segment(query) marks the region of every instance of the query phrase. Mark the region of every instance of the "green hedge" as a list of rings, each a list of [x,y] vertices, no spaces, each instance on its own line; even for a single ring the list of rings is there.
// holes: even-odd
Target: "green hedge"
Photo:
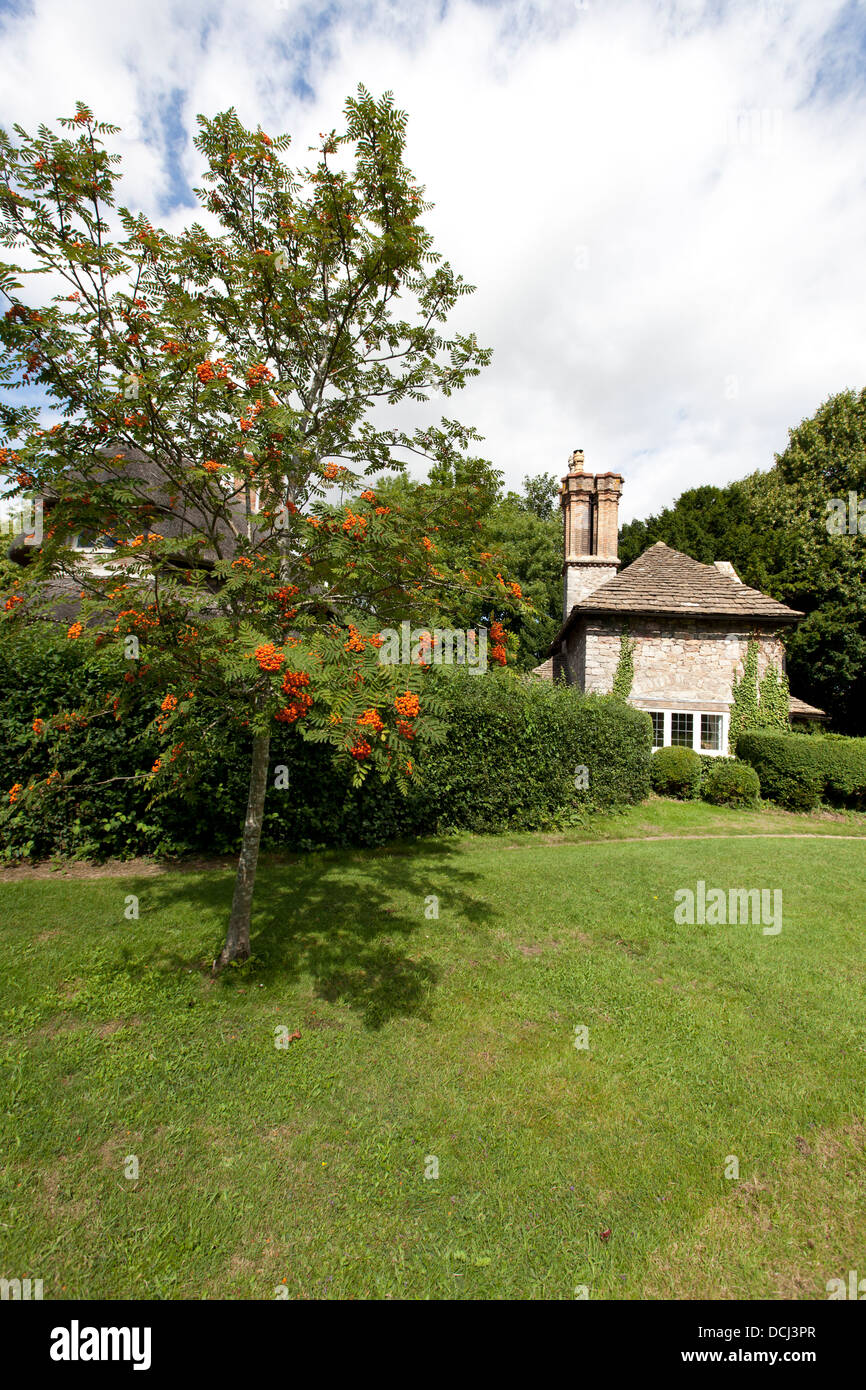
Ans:
[[[357,789],[326,745],[306,742],[295,729],[278,728],[272,740],[271,765],[288,767],[288,789],[276,791],[272,776],[266,802],[262,843],[266,848],[371,845],[454,827],[485,832],[553,826],[588,809],[640,801],[648,794],[651,726],[648,716],[608,697],[583,697],[575,690],[497,670],[478,675],[436,667],[429,675],[447,695],[447,739],[423,754],[416,783],[408,795],[372,777]],[[247,792],[250,738],[228,720],[214,732],[214,762],[195,785],[170,799],[151,803],[149,789],[131,774],[150,768],[158,750],[142,733],[154,711],[143,703],[119,725],[106,715],[50,747],[31,733],[31,720],[101,698],[101,675],[85,666],[73,645],[34,635],[0,648],[0,848],[5,859],[56,854],[98,858],[139,854],[230,853],[238,848]],[[13,784],[43,780],[55,766],[62,774],[75,770],[71,788],[58,789],[38,802],[9,805],[5,794]]]
[[[733,757],[723,754],[718,754],[700,753],[699,756],[701,763],[702,772],[701,777],[701,785],[703,786],[710,772],[721,763],[725,763],[734,761]]]
[[[747,806],[756,806],[760,800],[761,787],[759,777],[753,767],[746,763],[735,759],[720,758],[706,771],[701,788],[701,797],[711,804],[734,807]]]
[[[411,798],[422,826],[456,826],[480,831],[510,827],[535,828],[550,823],[560,809],[577,804],[602,807],[642,800],[648,794],[651,726],[648,716],[608,697],[585,697],[564,686],[493,671],[481,676],[458,670],[441,671],[436,676],[445,688],[450,715],[447,741],[428,752],[422,770],[424,776]]]
[[[780,734],[768,732],[754,732],[741,735],[737,743],[737,755],[751,765],[758,774],[764,796],[790,809],[809,810],[823,800],[834,805],[855,808],[866,808],[866,739],[828,735]]]
[[[670,746],[657,749],[652,756],[651,775],[653,789],[660,795],[682,799],[692,799],[698,796],[703,772],[701,758],[693,749],[682,746]]]

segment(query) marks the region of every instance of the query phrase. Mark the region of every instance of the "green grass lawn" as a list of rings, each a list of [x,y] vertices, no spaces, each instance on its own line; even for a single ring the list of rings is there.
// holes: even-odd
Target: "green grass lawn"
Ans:
[[[866,1091],[866,926],[862,902],[866,841],[862,819],[733,812],[655,801],[567,836],[466,837],[375,851],[265,859],[260,873],[251,965],[209,979],[232,893],[231,868],[132,870],[111,877],[5,875],[0,888],[0,1053],[2,1060],[1,1274],[44,1279],[45,1297],[270,1298],[283,1285],[291,1298],[570,1298],[584,1284],[593,1298],[826,1298],[826,1280],[866,1268],[863,1108]],[[709,886],[783,889],[783,932],[767,937],[759,926],[675,926],[673,892],[704,879]],[[302,1034],[284,1050],[274,1046],[278,1026]],[[140,897],[140,920],[124,918],[127,894]],[[816,839],[742,838],[749,835],[820,834]],[[577,1025],[588,1027],[589,1048],[574,1047]],[[724,1176],[730,1155],[739,1158],[739,1181]],[[139,1159],[138,1180],[124,1176],[127,1156]],[[439,919],[424,916],[430,894],[439,898]],[[632,842],[632,836],[717,836]]]

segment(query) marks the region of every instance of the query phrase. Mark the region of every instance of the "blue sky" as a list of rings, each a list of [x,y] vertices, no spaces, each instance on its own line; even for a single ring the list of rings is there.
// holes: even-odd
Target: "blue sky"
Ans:
[[[866,385],[866,258],[862,253],[866,208],[866,7],[861,0],[451,0],[372,0],[352,5],[253,0],[134,4],[129,0],[0,0],[1,123],[33,126],[72,110],[77,97],[92,103],[99,117],[122,126],[126,202],[173,229],[190,220],[198,166],[192,143],[196,114],[236,106],[244,122],[291,133],[298,162],[319,130],[339,124],[343,101],[361,80],[376,93],[390,88],[410,116],[408,159],[436,206],[428,220],[441,250],[478,290],[454,320],[494,348],[493,366],[442,410],[475,424],[486,437],[485,451],[516,486],[525,473],[562,473],[571,449],[583,446],[590,468],[624,472],[623,515],[645,515],[701,481],[720,483],[770,465],[792,427],[833,391]]]

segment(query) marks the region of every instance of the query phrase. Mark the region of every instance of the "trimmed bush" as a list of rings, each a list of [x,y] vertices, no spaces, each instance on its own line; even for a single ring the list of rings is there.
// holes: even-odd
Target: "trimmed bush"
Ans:
[[[703,787],[710,772],[721,763],[733,761],[733,758],[728,755],[721,754],[699,753],[701,764],[701,787]]]
[[[671,746],[658,749],[652,756],[651,775],[653,789],[660,795],[684,799],[692,799],[698,796],[702,775],[701,758],[692,748]]]
[[[829,735],[780,734],[767,732],[755,732],[739,736],[736,753],[754,768],[759,776],[764,796],[791,810],[810,810],[823,799],[833,805],[860,808],[866,806],[866,739]]]
[[[483,830],[516,827],[530,829],[549,823],[559,809],[578,803],[603,808],[642,800],[648,794],[651,723],[646,715],[608,696],[582,696],[572,688],[492,671],[481,677],[455,668],[436,671],[438,693],[447,703],[448,734],[445,742],[426,754],[417,793],[425,824]],[[582,767],[586,769],[587,788],[580,787]]]
[[[736,807],[741,806],[757,806],[760,797],[761,787],[758,775],[749,764],[735,759],[717,759],[714,766],[707,771],[701,790],[703,799],[715,805]]]
[[[584,697],[573,689],[494,670],[481,675],[458,669],[434,668],[427,675],[445,705],[445,741],[425,751],[409,794],[371,776],[358,788],[327,745],[305,741],[297,729],[277,728],[271,740],[271,765],[288,767],[288,790],[269,790],[265,805],[262,846],[298,849],[353,845],[368,846],[454,828],[485,832],[553,826],[588,809],[640,801],[649,793],[650,717],[611,697]],[[34,633],[0,649],[0,854],[7,859],[57,854],[92,858],[235,852],[239,844],[249,775],[249,734],[233,724],[229,711],[213,732],[213,761],[195,785],[159,801],[136,773],[151,767],[158,749],[142,733],[155,708],[152,695],[118,725],[109,712],[51,742],[32,733],[31,721],[82,706],[94,696],[104,704],[101,673],[87,668],[74,645]],[[16,783],[44,782],[55,767],[72,781],[34,802],[9,803],[5,793]]]
[[[825,734],[809,740],[816,748],[820,766],[824,774],[824,798],[832,804],[857,808],[866,808],[866,738],[845,737],[840,735]]]
[[[748,762],[758,773],[764,796],[789,810],[804,811],[813,809],[819,802],[823,788],[823,780],[812,757],[803,745],[807,742],[794,735],[754,732],[741,735],[737,743],[737,756]]]

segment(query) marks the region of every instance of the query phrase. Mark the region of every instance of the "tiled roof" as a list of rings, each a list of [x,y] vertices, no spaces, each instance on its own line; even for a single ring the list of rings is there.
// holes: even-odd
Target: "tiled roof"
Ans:
[[[757,619],[771,620],[780,624],[797,622],[803,614],[740,582],[730,569],[701,563],[659,542],[649,548],[620,574],[606,582],[573,607],[563,631],[579,616],[595,614],[648,614]]]
[[[545,661],[531,670],[530,674],[549,681],[552,681],[554,677],[554,662],[552,656]]]
[[[796,718],[827,719],[828,717],[825,711],[811,705],[795,696],[790,696],[789,701],[789,717]]]

